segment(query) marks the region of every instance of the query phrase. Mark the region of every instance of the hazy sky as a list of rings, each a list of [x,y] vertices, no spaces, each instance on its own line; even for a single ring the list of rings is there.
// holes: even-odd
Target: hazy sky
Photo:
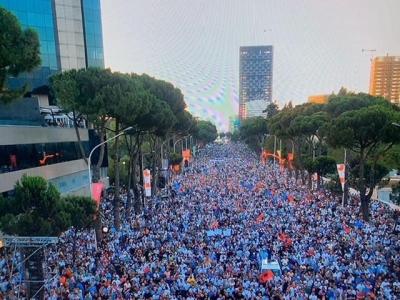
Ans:
[[[344,86],[351,90],[368,92],[371,55],[400,55],[400,0],[122,0],[102,0],[103,30],[106,66],[116,71],[143,73],[171,82],[183,92],[189,111],[196,116],[214,121],[219,130],[228,131],[229,117],[238,113],[238,98],[239,46],[274,45],[274,62],[273,97],[281,105],[292,100],[296,104],[306,102],[309,95],[330,93]],[[376,49],[376,52],[362,52],[362,49]]]

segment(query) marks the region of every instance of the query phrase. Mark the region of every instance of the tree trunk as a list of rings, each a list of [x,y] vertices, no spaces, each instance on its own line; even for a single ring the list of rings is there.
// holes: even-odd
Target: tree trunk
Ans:
[[[105,150],[105,144],[104,144],[100,146],[100,149],[99,158],[97,162],[93,167],[93,182],[98,182],[100,179],[100,169],[103,162]],[[106,129],[104,128],[102,128],[98,130],[99,133],[100,143],[103,143]]]
[[[141,199],[136,199],[134,200],[138,202],[135,202],[135,211],[138,213],[140,210],[140,206],[144,207],[145,193],[144,187],[143,168],[143,158],[142,145],[140,145],[139,148],[139,156],[141,161],[139,165],[139,176],[140,184],[142,188]]]
[[[363,216],[364,221],[369,221],[369,200],[366,194],[365,177],[364,178],[365,168],[364,149],[361,149],[360,152],[359,173],[359,184],[360,200],[361,204],[360,209]]]
[[[88,164],[88,160],[86,156],[86,154],[84,150],[80,134],[77,122],[77,117],[75,112],[73,112],[73,121],[75,126],[74,127],[78,142],[79,148],[81,155],[84,160],[86,164]]]
[[[159,165],[158,162],[160,160],[156,159],[160,156],[160,153],[157,153],[158,145],[158,137],[155,137],[154,140],[154,149],[152,167],[153,171],[153,175],[151,184],[152,196],[153,198],[156,194],[158,177],[158,170],[156,170],[158,165]]]
[[[132,177],[134,162],[133,158],[134,154],[134,152],[132,148],[133,143],[133,139],[134,138],[130,137],[129,144],[127,142],[128,146],[129,156],[130,157],[129,162],[128,173],[127,194],[126,213],[127,217],[130,216],[131,209],[132,205],[131,196],[131,191],[132,187],[131,185],[132,181]]]
[[[321,188],[321,184],[322,176],[321,177],[319,173],[317,173],[317,189],[319,192]]]
[[[364,221],[369,221],[369,200],[364,198],[366,198],[366,195],[360,195],[361,197],[361,208],[360,206],[361,211]],[[365,197],[362,197],[363,196]]]
[[[119,146],[119,137],[116,137],[115,140],[115,162],[114,160],[115,166],[115,186],[114,207],[114,224],[115,230],[119,231],[120,229],[120,176],[120,167]],[[118,135],[119,133],[119,125],[118,121],[115,122],[116,130],[115,134]]]
[[[309,191],[310,189],[311,191],[313,187],[312,180],[312,174],[311,172],[307,172],[308,184]]]

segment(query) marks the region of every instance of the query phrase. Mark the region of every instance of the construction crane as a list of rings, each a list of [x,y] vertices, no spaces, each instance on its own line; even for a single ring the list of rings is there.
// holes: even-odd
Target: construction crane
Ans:
[[[362,49],[362,52],[376,52],[376,49]],[[373,59],[373,54],[371,54],[371,59],[370,57],[371,64]]]

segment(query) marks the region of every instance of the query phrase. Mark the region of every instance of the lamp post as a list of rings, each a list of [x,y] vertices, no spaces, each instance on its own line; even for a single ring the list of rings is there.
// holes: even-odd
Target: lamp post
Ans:
[[[97,148],[122,135],[125,134],[126,131],[132,129],[131,125],[130,127],[126,128],[123,130],[117,135],[99,144],[92,149],[89,155],[88,162],[88,169],[89,179],[90,193],[90,197],[92,197],[92,184],[91,165],[91,157],[94,152]]]
[[[142,154],[141,160],[142,170],[143,172],[144,164],[144,156],[151,154],[155,153],[154,152],[153,150],[152,152],[150,152]]]
[[[184,137],[185,141],[185,150],[187,150],[187,144],[188,146],[187,142],[187,139],[192,136],[190,134]]]
[[[173,148],[175,154],[176,152],[176,144],[183,139],[181,138],[179,139],[174,143],[174,147]]]
[[[168,139],[163,142],[161,146],[161,159],[165,158],[164,157],[164,151],[163,151],[165,143],[169,141],[175,137],[172,137]]]

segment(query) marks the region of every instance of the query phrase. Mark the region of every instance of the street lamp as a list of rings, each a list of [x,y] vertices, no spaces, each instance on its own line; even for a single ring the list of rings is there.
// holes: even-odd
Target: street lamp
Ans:
[[[144,164],[144,156],[151,154],[152,154],[155,152],[153,151],[150,152],[142,154],[141,160],[142,170],[143,172]]]
[[[395,126],[400,127],[400,124],[395,122],[390,123]]]
[[[130,127],[126,128],[123,130],[117,135],[99,144],[92,149],[89,155],[88,162],[88,169],[89,179],[90,193],[90,197],[92,197],[92,184],[91,165],[91,157],[94,152],[97,148],[122,135],[125,134],[126,131],[132,129],[131,125]]]
[[[164,155],[163,151],[165,143],[169,141],[175,137],[173,136],[163,142],[161,146],[161,159],[164,159]],[[177,133],[179,135],[180,133],[181,132]],[[176,142],[174,145],[175,147]],[[174,151],[175,153],[175,150]]]
[[[186,146],[188,145],[187,140],[190,136],[191,137],[190,133],[189,135],[188,135],[184,137],[185,141],[185,149],[186,151],[188,147]]]
[[[174,149],[174,153],[176,153],[176,144],[183,139],[181,138],[177,140],[174,144],[174,148],[172,149]]]

